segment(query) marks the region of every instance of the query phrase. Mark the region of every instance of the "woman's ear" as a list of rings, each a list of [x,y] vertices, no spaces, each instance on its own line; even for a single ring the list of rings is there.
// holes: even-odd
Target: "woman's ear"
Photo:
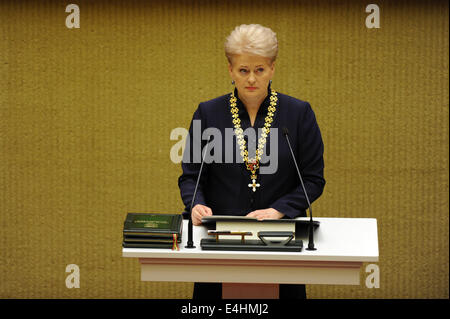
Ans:
[[[275,72],[275,63],[274,61],[270,67],[271,71],[271,76],[272,78]]]

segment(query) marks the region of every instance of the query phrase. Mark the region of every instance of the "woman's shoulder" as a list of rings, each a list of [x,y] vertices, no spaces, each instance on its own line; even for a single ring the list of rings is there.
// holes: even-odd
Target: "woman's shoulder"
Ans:
[[[278,92],[277,91],[277,95],[280,101],[280,104],[285,107],[288,108],[296,110],[303,111],[307,110],[311,108],[310,103],[304,100],[299,99],[289,95]]]
[[[207,107],[211,108],[212,107],[223,106],[224,103],[227,104],[229,100],[230,96],[230,93],[224,95],[205,101],[201,102],[200,105],[204,106],[202,107]]]
[[[278,92],[279,102],[279,110],[283,117],[292,119],[296,118],[302,121],[315,121],[315,113],[312,108],[309,102],[284,94]]]
[[[230,97],[230,93],[205,101],[199,103],[199,107],[198,108],[202,114],[214,113],[221,110],[228,110],[228,102]]]

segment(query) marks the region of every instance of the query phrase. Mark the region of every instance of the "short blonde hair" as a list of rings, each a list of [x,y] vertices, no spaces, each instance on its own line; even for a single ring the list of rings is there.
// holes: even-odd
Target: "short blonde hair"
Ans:
[[[243,24],[236,27],[227,38],[225,44],[225,54],[230,64],[231,62],[232,55],[237,54],[242,54],[244,53],[257,55],[270,58],[272,63],[275,61],[278,51],[278,43],[276,35],[271,29],[258,24],[251,24],[249,25]]]

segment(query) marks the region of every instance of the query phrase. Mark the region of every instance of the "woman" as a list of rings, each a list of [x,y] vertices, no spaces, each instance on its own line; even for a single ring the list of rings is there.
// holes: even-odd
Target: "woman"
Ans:
[[[244,215],[260,219],[271,218],[293,218],[306,215],[307,203],[285,138],[281,130],[287,128],[291,144],[299,166],[310,201],[316,200],[322,193],[325,183],[323,175],[323,143],[314,113],[308,103],[277,92],[271,86],[278,49],[276,34],[268,28],[254,24],[237,26],[225,42],[225,53],[228,60],[228,71],[235,87],[233,92],[200,104],[193,117],[182,164],[183,172],[178,181],[183,202],[189,211],[200,166],[200,154],[194,154],[197,144],[197,153],[202,150],[207,141],[195,135],[195,126],[200,127],[202,132],[213,128],[221,133],[220,137],[214,136],[210,143],[215,143],[207,155],[217,159],[211,162],[206,161],[192,211],[193,225],[200,225],[202,216],[217,215]],[[221,284],[204,284],[196,283],[194,287],[194,298],[221,298]],[[305,285],[280,285],[280,298],[305,298]],[[234,133],[233,146],[227,148],[229,141],[226,136],[231,127]]]

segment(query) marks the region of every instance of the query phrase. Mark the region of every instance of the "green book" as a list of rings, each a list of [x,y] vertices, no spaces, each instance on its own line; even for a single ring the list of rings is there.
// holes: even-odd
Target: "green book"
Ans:
[[[182,214],[167,214],[145,213],[128,213],[124,222],[123,235],[125,239],[128,236],[133,236],[147,238],[164,238],[173,239],[173,235],[177,234],[177,239],[181,239],[182,231]]]
[[[133,236],[127,235],[123,237],[123,241],[127,243],[135,242],[138,243],[173,243],[173,236],[172,238],[164,237],[153,237]],[[179,243],[181,242],[181,238],[177,237],[177,242]]]

